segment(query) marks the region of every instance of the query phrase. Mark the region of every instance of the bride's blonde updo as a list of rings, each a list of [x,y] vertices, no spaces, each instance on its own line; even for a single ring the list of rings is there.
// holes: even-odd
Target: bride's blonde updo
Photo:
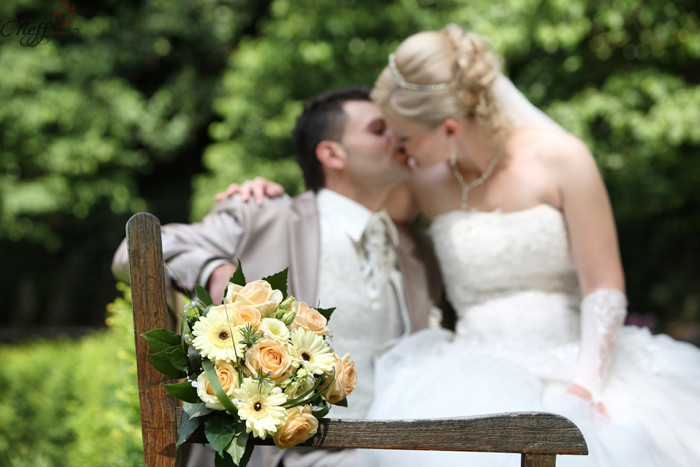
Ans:
[[[426,31],[411,36],[404,40],[390,57],[390,65],[383,70],[376,82],[371,94],[372,99],[383,109],[433,127],[438,125],[448,118],[473,117],[478,124],[495,131],[511,128],[510,120],[501,109],[493,95],[492,86],[500,73],[499,59],[491,49],[486,39],[478,34],[467,32],[457,25],[450,24],[438,31]]]

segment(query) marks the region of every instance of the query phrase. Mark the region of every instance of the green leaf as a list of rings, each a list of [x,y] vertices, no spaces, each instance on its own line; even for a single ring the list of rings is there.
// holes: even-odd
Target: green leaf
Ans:
[[[336,307],[331,307],[333,308],[316,308],[317,311],[321,314],[329,321],[333,312],[335,311]]]
[[[187,352],[187,356],[191,372],[192,373],[197,372],[201,366],[201,357],[198,349],[193,346],[188,346]]]
[[[207,408],[204,402],[200,401],[196,403],[183,402],[183,411],[187,413],[191,418],[201,417],[210,413],[214,411],[214,409]]]
[[[196,403],[202,401],[197,394],[196,388],[193,387],[190,381],[183,381],[183,382],[172,384],[163,384],[163,387],[171,394],[177,398],[184,401],[192,403]]]
[[[341,400],[333,404],[334,405],[345,407],[348,407],[347,397],[346,397]]]
[[[226,394],[221,385],[217,374],[211,361],[206,359],[201,362],[210,385],[219,401],[228,413],[237,417],[237,409],[233,403]]]
[[[205,307],[213,305],[213,301],[207,290],[199,284],[195,284],[195,291],[197,298]]]
[[[189,363],[190,363],[185,352],[182,348],[178,346],[179,347],[173,347],[164,351],[172,366],[177,369],[182,371],[186,371],[190,369]]]
[[[236,433],[233,440],[226,451],[231,457],[234,463],[239,466],[247,464],[254,446],[253,437],[245,430],[245,421],[239,421],[236,427]]]
[[[328,414],[330,410],[330,404],[325,403],[318,408],[314,410],[312,410],[312,414],[315,418],[319,420]]]
[[[238,260],[237,265],[237,267],[232,277],[231,277],[229,282],[233,283],[240,286],[245,286],[246,282],[242,267],[240,260]]]
[[[180,423],[177,430],[177,434],[178,438],[176,443],[176,447],[178,447],[183,443],[189,439],[190,437],[204,421],[203,417],[191,417],[185,410],[181,417]]]
[[[276,289],[282,292],[284,297],[288,296],[287,295],[287,286],[288,272],[288,268],[284,269],[284,270],[270,276],[265,277],[261,280],[267,281],[271,285],[272,289]]]
[[[226,449],[232,441],[236,432],[236,419],[222,411],[217,411],[207,416],[205,422],[205,436],[212,447],[219,455],[223,456]]]
[[[162,351],[154,354],[149,354],[149,357],[154,367],[161,373],[172,378],[177,379],[184,378],[186,375],[185,371],[174,367],[170,359],[167,354],[167,349]]]
[[[174,347],[179,347],[181,343],[181,335],[171,330],[160,328],[146,332],[140,335],[148,342],[149,346],[153,352],[158,352]]]

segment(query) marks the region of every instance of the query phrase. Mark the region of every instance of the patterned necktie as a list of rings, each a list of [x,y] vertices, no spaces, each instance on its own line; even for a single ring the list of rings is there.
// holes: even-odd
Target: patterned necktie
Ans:
[[[368,281],[370,298],[379,300],[390,278],[390,273],[394,269],[395,257],[394,247],[390,241],[387,222],[391,222],[386,213],[380,212],[372,215],[363,235],[363,247],[366,260],[366,264],[363,271]]]

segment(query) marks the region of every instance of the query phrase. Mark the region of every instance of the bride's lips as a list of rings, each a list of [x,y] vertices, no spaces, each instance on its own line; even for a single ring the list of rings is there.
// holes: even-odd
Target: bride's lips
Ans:
[[[416,163],[415,159],[407,154],[405,150],[396,150],[395,153],[395,157],[398,162],[405,167],[411,169],[415,167]]]

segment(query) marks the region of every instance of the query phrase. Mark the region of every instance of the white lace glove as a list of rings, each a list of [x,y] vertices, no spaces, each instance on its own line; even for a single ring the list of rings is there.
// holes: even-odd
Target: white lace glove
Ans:
[[[626,316],[627,298],[621,291],[614,289],[597,289],[585,297],[581,303],[581,342],[579,358],[573,382],[589,391],[595,401],[599,400],[599,393],[603,385],[609,361],[614,345],[617,333],[622,326]]]

